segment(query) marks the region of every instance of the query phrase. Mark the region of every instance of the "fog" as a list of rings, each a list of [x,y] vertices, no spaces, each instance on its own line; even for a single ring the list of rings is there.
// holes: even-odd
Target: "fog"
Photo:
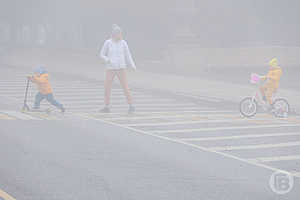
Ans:
[[[172,73],[190,76],[200,75],[204,72],[224,71],[228,67],[237,73],[242,69],[249,73],[256,70],[265,73],[267,69],[261,70],[271,58],[277,57],[281,65],[286,68],[298,69],[299,63],[298,56],[300,41],[299,11],[300,3],[296,0],[285,1],[277,0],[253,0],[249,1],[229,0],[224,1],[210,0],[190,0],[184,1],[178,0],[150,1],[130,0],[126,1],[78,0],[1,0],[0,15],[0,39],[2,62],[9,62],[4,55],[9,52],[21,50],[36,50],[53,56],[50,60],[60,64],[59,58],[53,54],[61,51],[60,56],[65,55],[66,60],[71,62],[73,58],[67,59],[72,52],[93,57],[97,56],[105,40],[110,37],[112,24],[117,24],[122,28],[124,37],[129,44],[134,57],[138,61],[139,69],[164,73]],[[38,54],[35,58],[41,59],[45,62]],[[289,73],[290,77],[296,73]],[[292,81],[286,81],[288,85]],[[32,53],[29,57],[36,53]]]
[[[300,3],[296,0],[285,1],[275,0],[256,0],[248,1],[228,0],[224,1],[210,0],[194,0],[182,1],[178,0],[152,1],[145,1],[131,0],[127,1],[77,0],[28,0],[24,1],[16,0],[2,0],[0,10],[1,44],[35,46],[39,37],[44,39],[42,46],[52,46],[76,48],[94,48],[98,42],[109,36],[111,24],[116,23],[124,28],[127,38],[134,44],[146,43],[158,47],[165,48],[173,40],[183,27],[187,27],[197,39],[197,44],[202,47],[237,47],[271,45],[289,45],[293,46],[300,45],[299,32],[299,11]]]
[[[0,200],[13,199],[10,195],[24,200],[41,199],[45,200],[62,199],[184,199],[188,200],[211,199],[279,199],[278,194],[286,194],[286,199],[299,199],[299,189],[294,188],[292,178],[295,177],[295,187],[299,182],[300,134],[300,55],[300,0],[91,0],[0,0]]]

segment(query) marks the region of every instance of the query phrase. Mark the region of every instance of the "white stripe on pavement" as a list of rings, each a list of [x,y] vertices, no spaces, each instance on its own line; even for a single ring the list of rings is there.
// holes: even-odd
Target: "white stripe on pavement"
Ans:
[[[84,94],[80,93],[76,94],[54,92],[54,96],[58,99],[63,98],[69,96],[75,98],[77,97],[80,98],[83,96],[91,96],[94,98],[98,95],[94,93],[90,94]],[[16,98],[24,98],[24,91],[17,93],[0,93],[3,95]],[[140,94],[133,94],[134,99],[157,99],[157,97],[148,95]],[[111,97],[113,102],[114,97],[116,99],[123,99],[125,98],[124,94],[122,94],[112,93]],[[35,92],[32,92],[30,96],[28,97],[33,100],[36,94]],[[104,97],[103,96],[99,96],[100,101],[102,99],[103,101]],[[70,99],[72,99],[71,97]]]
[[[103,101],[105,96],[97,94],[86,96],[88,95],[82,94],[68,95],[58,94],[54,93],[54,96],[58,99],[68,101],[83,101],[96,100]],[[135,102],[137,102],[137,103],[141,101],[146,102],[163,102],[178,103],[178,101],[172,100],[163,99],[157,98],[152,98],[140,96],[134,96],[135,98]],[[126,100],[125,96],[123,95],[120,96],[112,95],[111,101],[113,106],[113,102],[118,101],[122,101]],[[28,97],[29,101],[34,101],[36,93],[37,92],[30,92]],[[23,98],[24,96],[24,91],[18,94],[14,95],[5,94],[7,95],[5,96],[11,96],[19,98]],[[3,93],[0,94],[4,95]],[[23,95],[20,94],[22,93]]]
[[[175,111],[179,112],[183,110],[185,111],[188,110],[194,111],[200,109],[197,107],[191,107],[173,108],[166,108],[144,107],[139,107],[138,110],[142,112],[150,111],[150,112],[159,110],[160,111]],[[85,106],[74,106],[66,104],[65,105],[74,110],[82,110],[86,108],[93,108],[93,106],[96,110],[101,108],[103,108],[97,105]],[[128,105],[127,106],[123,106],[121,107],[111,108],[119,112],[121,112],[126,109],[126,110],[128,109]],[[175,118],[172,116],[156,116],[153,118],[159,118],[166,117]],[[143,117],[143,119],[151,119],[154,117],[148,116],[150,117],[145,116],[147,117]],[[132,118],[139,119],[134,117],[129,116],[131,120]]]
[[[89,95],[94,96],[95,94],[104,93],[104,91],[98,90],[94,90],[94,92],[93,92],[89,90],[83,90],[79,91],[75,89],[73,90],[68,90],[67,88],[64,90],[60,90],[54,89],[53,92],[54,94],[71,95]],[[21,92],[24,92],[24,88],[19,88],[21,89],[13,89],[5,91],[1,90],[3,93],[10,94],[17,94]],[[132,93],[135,97],[135,95],[139,95],[151,97],[152,96],[151,94],[147,94],[136,92],[133,91]],[[112,91],[112,95],[116,95],[116,94],[124,96],[124,95],[123,91],[119,91],[115,90],[117,91]],[[33,93],[38,92],[36,91],[30,91]]]
[[[61,83],[63,84],[59,84],[55,83],[57,84],[51,84],[51,86],[55,89],[63,89],[67,88],[72,89],[91,89],[104,90],[104,88],[103,86],[95,85],[89,84],[91,85],[82,85],[72,84],[68,85]],[[26,81],[22,82],[24,83],[17,83],[1,84],[0,82],[0,88],[3,89],[10,89],[14,87],[22,87],[26,86]],[[123,89],[119,87],[113,87],[112,90],[118,90],[123,91]],[[29,86],[33,87],[36,85],[32,84]]]
[[[268,157],[262,157],[247,159],[251,162],[270,162],[281,161],[285,161],[300,160],[300,155],[287,155],[289,156],[284,156]]]
[[[245,150],[258,149],[275,148],[287,147],[296,146],[300,146],[300,142],[289,142],[285,143],[281,143],[269,144],[251,145],[235,146],[225,146],[213,147],[209,147],[207,148],[213,151],[224,151],[241,150]]]
[[[176,112],[172,111],[169,112],[163,111],[164,112],[160,111],[155,111],[153,112],[137,112],[133,114],[129,115],[132,117],[132,116],[136,116],[145,114],[149,115],[147,114],[159,114],[172,115],[179,114],[179,113],[180,112],[180,114],[187,114],[187,115],[191,113],[200,113],[200,114],[205,111],[182,111]],[[101,113],[100,112],[96,113],[97,115],[102,116],[121,115],[125,113],[117,112],[105,113]],[[216,111],[216,110],[209,110],[204,112],[207,113],[216,112]],[[127,113],[126,116],[129,116]],[[223,112],[229,111],[227,110]],[[218,112],[220,112],[221,111],[217,111]],[[199,116],[198,114],[197,116]]]
[[[130,126],[135,126],[133,127],[142,126],[161,126],[178,125],[193,124],[212,123],[222,123],[233,122],[231,123],[238,122],[248,122],[267,121],[277,121],[278,123],[281,122],[276,120],[276,119],[269,118],[267,119],[263,118],[253,119],[243,118],[239,118],[241,119],[234,119],[216,120],[213,119],[209,120],[198,120],[182,121],[168,122],[154,123],[156,122],[150,123],[143,123],[129,124],[125,124],[123,125]]]
[[[64,101],[72,104],[76,104],[79,102],[81,102],[81,104],[98,103],[103,103],[104,98],[103,100],[102,96],[89,98],[79,97],[80,96],[73,97],[69,96],[68,98],[64,97],[59,97],[60,102],[61,101]],[[174,100],[164,99],[135,99],[136,104],[134,105],[141,104],[139,105],[147,104],[151,103],[156,104],[168,103],[168,105],[174,104],[178,103],[178,102]],[[111,105],[114,106],[116,102],[117,103],[121,103],[126,104],[126,98],[121,98],[119,99],[111,99]],[[33,103],[34,101],[34,97],[33,97],[29,99],[29,102]]]
[[[52,87],[54,90],[55,91],[63,91],[61,92],[70,91],[76,91],[80,92],[85,91],[93,91],[97,92],[101,91],[104,92],[104,88],[90,88],[92,87],[86,88],[68,87],[66,87],[60,88],[52,85]],[[22,85],[11,87],[5,87],[1,85],[0,86],[0,90],[5,92],[18,91],[19,91],[25,88],[25,87],[26,86]],[[121,89],[112,89],[112,92],[123,92],[123,90]],[[32,90],[34,88],[35,90],[35,86],[32,86]],[[132,92],[138,92],[134,90],[133,90]]]
[[[57,97],[57,101],[58,100],[63,103],[66,103],[70,105],[76,105],[81,104],[79,105],[88,104],[96,104],[100,107],[102,103],[103,105],[104,99],[98,98],[91,99],[93,98],[87,99],[78,99],[80,98],[75,99],[69,98],[70,99],[65,98]],[[167,103],[171,104],[174,103],[178,103],[175,101],[167,101],[156,99],[149,101],[151,100],[145,99],[138,99],[140,100],[135,100],[136,104],[134,105],[139,105],[141,106],[150,104],[148,103],[158,104]],[[114,107],[116,105],[127,105],[126,98],[122,98],[124,99],[111,99],[111,105],[114,105],[111,107]],[[34,99],[32,98],[28,100],[29,105],[34,103]],[[42,102],[41,104],[47,104],[46,102]]]
[[[86,90],[93,89],[99,91],[104,90],[104,87],[100,87],[96,85],[97,86],[89,85],[85,86],[75,85],[71,85],[67,86],[63,84],[51,84],[52,88],[56,90],[65,89],[76,90],[74,89],[83,90],[88,89]],[[0,82],[0,88],[8,90],[16,88],[24,88],[26,86],[26,82],[25,82],[21,84],[12,83],[8,84],[1,84]],[[119,87],[115,87],[111,89],[113,90],[111,91],[123,91],[123,89]],[[33,84],[30,85],[31,89],[32,88],[36,86]]]
[[[285,133],[280,133],[262,134],[257,134],[239,135],[229,136],[211,137],[193,138],[178,138],[178,140],[189,141],[208,141],[225,140],[239,139],[252,138],[270,137],[274,137],[287,136],[300,135],[300,132],[289,132]]]
[[[300,177],[300,172],[294,171],[293,171],[289,173],[291,174],[291,175],[295,177]]]
[[[184,108],[195,108],[195,104],[164,104],[156,103],[158,104],[152,103],[154,104],[149,104],[145,103],[143,104],[137,103],[139,104],[133,104],[137,107],[141,109],[147,108],[149,107],[168,108],[172,108],[176,107],[175,109],[179,108],[177,107]],[[103,103],[100,101],[93,101],[94,103],[93,105],[90,101],[89,103],[85,102],[69,102],[65,101],[66,105],[77,107],[76,106],[84,107],[99,106],[100,103]],[[124,103],[120,104],[115,104],[111,106],[112,109],[117,108],[129,108],[127,107],[129,106]],[[40,105],[48,105],[48,103],[46,102],[44,102]],[[30,102],[33,103],[34,101]]]
[[[202,110],[203,111],[198,111],[198,112],[199,114],[191,114],[189,115],[184,114],[172,115],[167,115],[149,116],[141,116],[137,117],[128,115],[129,116],[121,117],[105,117],[105,120],[128,120],[128,119],[132,120],[149,119],[158,119],[169,118],[167,119],[176,118],[182,118],[187,117],[185,118],[195,117],[199,117],[199,115],[200,114],[205,114],[206,113],[211,113],[211,111],[206,112]],[[179,112],[178,109],[174,110],[175,109],[171,110],[178,113]],[[144,112],[136,112],[139,113],[146,113]],[[154,112],[148,112],[151,113],[156,113]],[[143,108],[142,110],[144,110]],[[186,112],[186,109],[185,110]]]
[[[222,101],[222,100],[214,98],[201,96],[194,95],[182,93],[176,93],[176,94],[181,96],[194,98],[200,100],[212,102],[216,102],[217,103]]]
[[[202,128],[192,129],[184,129],[166,130],[156,130],[150,132],[154,133],[186,133],[193,132],[210,131],[228,130],[249,129],[253,129],[266,128],[272,128],[289,127],[296,127],[300,126],[300,124],[274,124],[270,125],[265,125],[247,126],[232,126],[226,127],[228,126],[222,127]]]

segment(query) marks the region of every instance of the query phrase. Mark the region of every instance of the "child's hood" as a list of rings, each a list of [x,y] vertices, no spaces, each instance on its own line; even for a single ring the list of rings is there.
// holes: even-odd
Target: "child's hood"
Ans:
[[[272,71],[278,71],[282,70],[280,66],[274,66],[269,70]]]

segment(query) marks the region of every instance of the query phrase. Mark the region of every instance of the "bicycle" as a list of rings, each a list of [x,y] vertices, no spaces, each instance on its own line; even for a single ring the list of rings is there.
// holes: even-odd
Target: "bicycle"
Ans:
[[[264,111],[269,111],[269,113],[275,116],[280,118],[287,117],[290,111],[290,106],[287,100],[283,98],[275,98],[274,94],[272,98],[274,103],[270,106],[267,102],[263,100],[261,93],[259,89],[262,84],[261,78],[262,77],[258,75],[253,73],[252,75],[251,73],[251,78],[250,82],[253,84],[258,85],[258,89],[256,91],[253,96],[242,99],[239,105],[240,113],[244,116],[248,118],[252,117],[256,115],[258,110],[258,107],[262,107]]]

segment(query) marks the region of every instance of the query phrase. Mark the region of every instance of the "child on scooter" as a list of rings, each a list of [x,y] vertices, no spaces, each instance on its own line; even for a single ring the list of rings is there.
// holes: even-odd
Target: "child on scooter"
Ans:
[[[35,98],[34,109],[39,109],[41,101],[45,99],[51,104],[59,109],[64,113],[65,111],[65,109],[63,105],[57,101],[55,100],[51,86],[48,79],[49,76],[47,72],[43,67],[40,67],[35,70],[34,71],[34,75],[30,76],[28,76],[28,79],[32,82],[36,84],[39,92],[36,94]]]

